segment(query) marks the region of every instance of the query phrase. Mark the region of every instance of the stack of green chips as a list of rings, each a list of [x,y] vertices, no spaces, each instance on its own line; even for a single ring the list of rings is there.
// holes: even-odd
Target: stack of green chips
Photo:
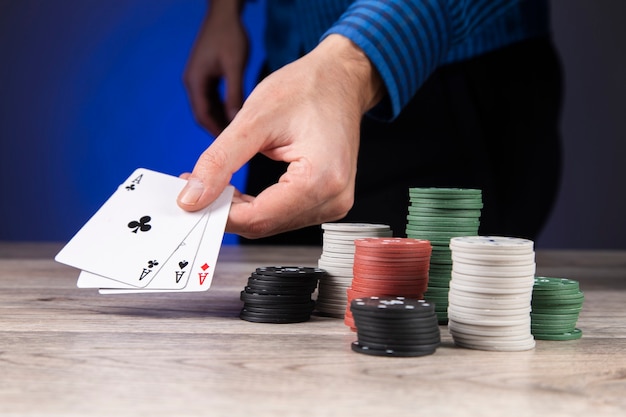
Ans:
[[[425,299],[434,304],[436,313],[440,324],[446,324],[448,320],[447,314],[449,285],[451,278],[452,265],[451,252],[449,246],[451,237],[478,235],[482,205],[482,191],[478,189],[446,188],[410,188],[406,233],[407,237],[419,239],[430,240],[432,247],[428,285]]]
[[[584,299],[584,293],[580,290],[578,281],[563,278],[543,277],[536,277],[533,288],[531,307],[531,331],[535,339],[548,340],[574,340],[582,337],[582,330],[575,328],[581,311]]]

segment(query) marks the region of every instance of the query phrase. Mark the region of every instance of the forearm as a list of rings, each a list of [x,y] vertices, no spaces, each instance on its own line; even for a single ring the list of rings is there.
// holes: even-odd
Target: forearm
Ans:
[[[243,8],[245,0],[207,0],[208,7],[209,13],[213,13],[218,14],[222,16],[239,16]]]

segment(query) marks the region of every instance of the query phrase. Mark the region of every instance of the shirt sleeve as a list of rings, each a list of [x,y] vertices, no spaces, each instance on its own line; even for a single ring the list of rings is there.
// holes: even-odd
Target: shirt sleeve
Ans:
[[[370,112],[376,118],[390,120],[396,117],[432,72],[443,63],[449,50],[462,42],[473,32],[504,12],[519,1],[504,0],[356,0],[332,27],[324,33],[323,38],[331,34],[339,34],[350,39],[364,51],[380,74],[387,90],[387,97]]]

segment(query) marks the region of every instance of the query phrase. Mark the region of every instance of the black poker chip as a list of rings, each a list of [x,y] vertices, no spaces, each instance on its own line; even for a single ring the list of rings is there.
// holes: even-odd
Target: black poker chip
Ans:
[[[356,352],[376,356],[399,357],[416,357],[429,355],[435,353],[439,344],[433,345],[432,346],[418,347],[411,349],[403,350],[405,349],[398,349],[394,347],[390,347],[383,349],[370,347],[359,343],[357,340],[351,343],[351,349]]]
[[[247,280],[252,280],[264,282],[271,283],[278,285],[295,285],[295,286],[308,284],[312,284],[317,282],[319,278],[317,276],[301,277],[302,276],[291,277],[287,276],[287,277],[271,275],[263,275],[253,272]]]
[[[359,332],[358,341],[362,344],[374,347],[374,344],[379,345],[383,345],[386,347],[394,347],[399,348],[404,347],[408,348],[418,346],[440,343],[441,338],[439,333],[434,333],[428,336],[410,339],[374,336],[370,336]]]
[[[357,334],[357,340],[351,344],[352,350],[359,353],[380,356],[395,356],[399,357],[422,356],[434,353],[441,342],[438,318],[434,304],[422,300],[403,297],[366,297],[353,299],[350,304],[350,310],[354,318],[354,322]]]
[[[314,302],[312,305],[308,305],[299,307],[280,307],[282,306],[274,307],[262,307],[246,304],[245,309],[250,312],[263,314],[276,315],[290,315],[307,314],[311,314],[314,308]]]
[[[291,278],[298,277],[310,277],[314,276],[318,278],[326,274],[323,269],[313,267],[291,266],[268,266],[266,267],[260,267],[255,270],[257,274],[280,277],[287,277]]]
[[[295,323],[308,321],[315,307],[315,301],[311,298],[318,285],[319,278],[325,274],[324,270],[318,268],[294,266],[270,266],[256,268],[248,278],[247,285],[240,294],[240,299],[245,303],[240,313],[240,318],[251,322],[264,323]]]
[[[309,294],[292,295],[276,294],[269,294],[256,292],[252,291],[248,288],[241,291],[240,298],[244,303],[257,304],[277,305],[288,304],[301,304],[311,302],[311,295]]]
[[[311,319],[310,318],[311,314],[300,314],[296,315],[292,314],[280,315],[272,315],[262,314],[251,312],[243,308],[240,314],[240,318],[247,321],[259,323],[274,323],[279,324],[296,323],[305,322]]]
[[[294,295],[294,296],[306,294],[311,294],[314,290],[314,288],[308,288],[304,289],[298,288],[295,289],[287,287],[265,286],[264,285],[250,284],[244,289],[249,292],[256,292],[260,294],[286,295]]]
[[[357,311],[364,314],[377,315],[392,315],[395,317],[408,317],[410,318],[431,316],[435,311],[435,305],[427,301],[402,297],[366,297],[364,298],[357,298],[352,300],[350,308],[353,313]]]

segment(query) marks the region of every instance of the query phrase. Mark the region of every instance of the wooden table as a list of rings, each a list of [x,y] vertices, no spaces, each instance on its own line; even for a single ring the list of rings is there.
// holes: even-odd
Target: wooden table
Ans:
[[[238,319],[240,293],[250,272],[258,266],[280,264],[316,265],[321,248],[224,246],[212,288],[206,293],[154,294],[103,296],[92,290],[75,288],[78,271],[51,260],[61,245],[0,243],[0,416],[366,416],[551,416],[625,416],[626,408],[626,252],[562,251],[537,252],[537,274],[578,279],[586,297],[578,325],[585,332],[581,340],[562,342],[537,341],[536,349],[524,352],[488,352],[455,347],[445,325],[441,327],[443,343],[433,355],[415,358],[383,358],[353,353],[349,346],[356,336],[338,319],[314,317],[310,322],[284,325],[251,323]]]

